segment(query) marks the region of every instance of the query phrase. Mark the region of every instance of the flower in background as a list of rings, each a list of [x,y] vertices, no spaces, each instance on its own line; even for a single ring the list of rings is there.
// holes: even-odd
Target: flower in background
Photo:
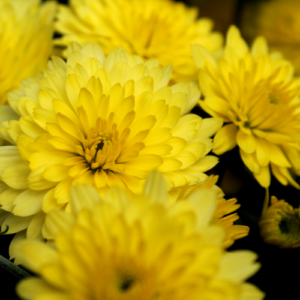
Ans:
[[[159,59],[160,65],[164,67],[171,64],[173,69],[172,79],[176,81],[187,81],[196,79],[196,68],[190,50],[190,44],[200,44],[216,56],[221,50],[223,39],[220,33],[212,32],[213,22],[208,18],[197,19],[198,12],[196,8],[188,8],[182,3],[166,0],[103,0],[77,1],[71,0],[68,6],[60,5],[57,17],[56,28],[63,36],[55,41],[56,45],[66,46],[75,41],[81,44],[88,41],[97,43],[106,55],[116,48],[122,46],[131,54],[136,54],[146,59],[153,58]]]
[[[222,121],[218,118],[203,119],[196,115],[187,113],[197,102],[201,93],[195,83],[179,83],[168,87],[172,67],[161,68],[157,60],[149,60],[145,63],[141,57],[129,55],[122,47],[105,56],[98,45],[90,43],[81,46],[74,42],[69,48],[67,63],[57,57],[53,57],[45,71],[38,77],[24,80],[18,90],[9,93],[9,103],[21,119],[3,122],[0,127],[0,136],[10,142],[12,146],[0,147],[0,172],[3,192],[0,196],[0,204],[3,209],[11,213],[2,224],[3,228],[9,227],[8,234],[27,230],[27,237],[37,237],[41,235],[45,214],[53,210],[69,210],[69,192],[72,185],[83,183],[94,186],[101,193],[113,186],[118,186],[131,193],[141,193],[147,174],[155,169],[163,173],[169,188],[187,185],[193,185],[207,178],[204,172],[212,168],[218,161],[216,157],[206,155],[212,148],[211,136],[221,127]]]
[[[95,189],[86,185],[78,185],[71,188],[71,209],[75,215],[70,215],[63,212],[53,212],[47,216],[47,224],[53,236],[53,247],[38,241],[23,240],[15,243],[12,250],[18,262],[40,276],[23,280],[17,287],[17,292],[22,299],[48,298],[70,300],[108,299],[112,300],[123,299],[143,299],[147,300],[162,299],[196,299],[235,300],[242,299],[261,300],[264,295],[257,287],[244,281],[258,271],[259,264],[255,262],[257,256],[253,252],[245,251],[226,252],[222,249],[223,231],[221,227],[210,224],[216,204],[216,193],[210,189],[199,190],[185,201],[176,202],[172,207],[167,206],[167,192],[162,179],[157,173],[150,176],[141,195],[128,197],[123,190],[116,188],[109,189],[101,199]]]
[[[300,49],[299,45],[300,41],[299,33],[300,29],[300,2],[293,0],[274,0],[270,1],[254,1],[247,3],[242,19],[241,30],[244,35],[248,40],[252,40],[256,35],[264,35],[271,49],[280,51],[285,57],[292,62],[295,68],[295,72],[298,76],[300,73],[300,58],[299,53]]]
[[[0,93],[0,104],[7,102],[7,91],[18,88],[21,80],[28,77],[36,76],[39,72],[45,68],[53,47],[52,36],[53,38],[53,23],[56,6],[55,2],[49,2],[41,4],[39,0],[0,0]]]
[[[245,164],[250,170],[261,186],[266,187],[270,186],[270,168],[277,179],[285,186],[289,183],[299,189],[299,185],[290,174],[291,167],[298,172],[300,171],[299,143],[300,139],[300,103],[299,99],[300,87],[300,80],[293,77],[293,66],[287,61],[280,58],[274,54],[269,54],[267,44],[264,38],[260,37],[256,39],[250,50],[236,27],[232,26],[228,31],[227,42],[222,58],[216,61],[206,49],[199,45],[192,46],[192,51],[199,70],[199,83],[205,99],[199,102],[202,108],[213,116],[220,117],[227,124],[215,135],[213,150],[216,154],[222,154],[238,145],[240,149],[240,155]]]
[[[267,209],[262,215],[259,222],[260,232],[265,242],[271,244],[276,245],[281,248],[293,248],[300,247],[300,221],[299,210],[294,208],[283,200],[278,200],[275,196],[271,196],[271,205]]]
[[[214,215],[212,219],[212,224],[218,224],[222,226],[225,230],[225,237],[223,241],[223,248],[228,248],[233,244],[236,239],[242,238],[248,235],[249,231],[249,227],[242,225],[236,225],[233,223],[239,219],[238,213],[233,213],[241,206],[237,202],[236,198],[229,199],[227,200],[223,198],[224,195],[221,189],[215,185],[218,179],[218,176],[209,176],[206,180],[193,186],[188,186],[170,189],[169,195],[171,199],[170,203],[173,203],[175,201],[181,201],[195,194],[198,190],[207,189],[211,189],[215,191],[218,198],[216,208]]]

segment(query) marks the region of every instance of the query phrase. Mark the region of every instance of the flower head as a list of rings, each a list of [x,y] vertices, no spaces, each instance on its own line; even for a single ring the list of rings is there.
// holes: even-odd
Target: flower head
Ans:
[[[204,181],[193,186],[188,186],[170,189],[169,195],[171,198],[171,203],[175,201],[180,201],[184,200],[193,195],[199,190],[206,189],[211,189],[215,191],[218,197],[216,208],[214,215],[212,219],[212,224],[218,224],[222,226],[225,230],[225,237],[223,241],[223,247],[226,248],[230,247],[236,239],[242,238],[248,235],[249,231],[249,226],[237,225],[233,223],[239,219],[238,213],[233,213],[241,206],[237,202],[236,198],[229,199],[227,200],[223,198],[224,195],[221,189],[215,185],[218,179],[218,176],[210,176]]]
[[[56,45],[66,46],[75,41],[81,44],[87,41],[95,42],[100,46],[106,55],[116,48],[122,46],[130,53],[139,55],[144,58],[157,58],[163,67],[172,64],[174,71],[171,78],[177,81],[184,81],[196,79],[196,69],[190,51],[190,44],[198,43],[216,55],[222,47],[222,35],[212,31],[212,20],[205,18],[197,20],[197,9],[187,7],[182,3],[166,0],[103,0],[81,1],[70,0],[70,6],[60,5],[56,25],[56,29],[63,34],[62,38],[56,40]]]
[[[270,186],[270,168],[277,179],[284,185],[289,183],[299,188],[298,183],[292,178],[289,169],[293,168],[299,172],[300,168],[299,144],[300,138],[300,103],[299,99],[300,87],[300,80],[293,77],[293,68],[290,63],[274,54],[268,54],[267,42],[261,37],[256,39],[250,50],[240,35],[238,29],[233,26],[228,30],[227,43],[222,58],[217,61],[201,46],[195,45],[192,50],[196,62],[199,68],[199,83],[204,95],[204,100],[200,102],[201,107],[212,115],[220,117],[227,123],[215,136],[213,151],[217,154],[221,154],[239,145],[241,158],[260,184],[264,187]]]
[[[41,5],[39,0],[0,0],[0,93],[0,105],[7,101],[7,92],[18,87],[21,80],[28,77],[35,76],[45,67],[52,50],[53,22],[56,6],[54,2],[48,2]]]
[[[103,300],[132,299],[158,300],[163,299],[204,299],[226,300],[245,299],[258,300],[263,298],[263,293],[254,286],[244,281],[258,270],[259,264],[255,263],[256,255],[249,251],[225,252],[222,248],[223,231],[220,227],[211,225],[210,221],[216,205],[216,194],[211,190],[199,190],[196,198],[191,197],[186,201],[177,202],[171,207],[166,206],[167,194],[162,179],[154,175],[147,181],[143,194],[129,197],[119,188],[111,188],[101,197],[91,186],[79,185],[71,188],[71,209],[75,215],[69,215],[64,212],[53,212],[47,216],[47,224],[53,236],[54,248],[39,241],[24,240],[14,243],[13,252],[19,263],[39,274],[41,278],[31,278],[23,281],[17,288],[18,295],[26,299],[34,299],[45,296],[52,298],[79,300],[99,299]]]
[[[300,247],[300,221],[299,210],[294,208],[283,200],[278,200],[275,196],[271,196],[271,205],[267,209],[262,215],[260,219],[259,224],[261,235],[266,243],[272,244],[276,245],[281,248],[293,248]]]
[[[150,60],[145,63],[140,57],[130,55],[122,48],[115,50],[106,58],[97,44],[88,43],[83,46],[75,43],[70,46],[67,63],[54,56],[48,67],[39,77],[23,80],[19,90],[9,93],[9,104],[20,115],[20,119],[2,123],[0,130],[1,137],[11,142],[12,146],[0,147],[0,172],[5,191],[0,195],[0,203],[3,209],[13,213],[2,223],[10,227],[9,234],[28,228],[28,236],[40,234],[43,223],[44,214],[54,210],[69,210],[69,192],[72,185],[83,183],[94,186],[100,194],[115,184],[131,193],[141,193],[146,175],[155,168],[162,172],[170,188],[187,184],[192,186],[208,177],[203,173],[213,167],[217,162],[217,157],[205,155],[212,149],[211,137],[221,126],[221,120],[217,118],[202,119],[198,116],[187,112],[195,105],[200,93],[195,83],[180,83],[168,87],[172,67],[160,68],[157,60]],[[12,226],[20,223],[20,218],[23,225]]]

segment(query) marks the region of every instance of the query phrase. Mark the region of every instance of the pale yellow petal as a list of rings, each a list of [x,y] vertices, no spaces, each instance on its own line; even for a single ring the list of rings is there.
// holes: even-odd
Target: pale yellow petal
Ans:
[[[146,181],[144,187],[143,193],[148,196],[151,201],[156,202],[164,203],[166,201],[167,191],[163,176],[158,172],[154,171],[155,172],[151,172]]]
[[[12,166],[8,168],[3,172],[2,177],[3,182],[4,182],[9,186],[15,189],[24,189],[28,188],[28,180],[27,180],[30,173],[30,170],[28,166],[25,163]]]
[[[39,273],[41,267],[46,263],[56,262],[58,259],[58,255],[56,250],[49,246],[39,241],[29,240],[20,240],[13,245],[13,252],[20,262],[21,265],[36,273]]]
[[[91,186],[87,185],[75,185],[77,186],[72,186],[70,193],[70,200],[72,207],[72,211],[73,211],[75,215],[82,209],[85,208],[89,208],[91,209],[94,205],[96,203],[101,201],[101,199],[97,192]]]

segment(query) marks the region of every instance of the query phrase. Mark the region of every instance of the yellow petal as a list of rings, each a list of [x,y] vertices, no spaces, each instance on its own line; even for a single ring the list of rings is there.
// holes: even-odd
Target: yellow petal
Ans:
[[[289,171],[287,168],[278,166],[272,163],[271,164],[271,168],[274,175],[277,179],[278,181],[284,185],[286,185],[289,183],[291,184],[298,189],[300,189],[300,185],[294,180]]]
[[[290,162],[289,162],[284,153],[281,147],[271,143],[268,146],[270,153],[269,151],[270,160],[272,163],[277,165],[281,167],[286,167],[290,168],[291,166]]]
[[[24,134],[20,134],[17,140],[18,150],[20,155],[24,160],[29,161],[29,158],[32,152],[29,146],[34,140],[28,136]]]
[[[242,150],[247,153],[250,154],[254,152],[256,148],[256,141],[255,137],[251,134],[248,134],[241,130],[239,130],[236,137],[237,139],[237,143]]]
[[[0,147],[0,175],[2,175],[5,170],[9,167],[16,165],[22,164],[22,158],[21,160],[18,150],[19,149],[15,146],[2,146],[4,147]]]
[[[163,162],[163,159],[160,157],[155,155],[145,154],[146,155],[141,155],[137,157],[137,158],[130,161],[126,162],[126,165],[133,166],[140,166],[138,167],[142,170],[150,171],[155,169],[160,166]]]
[[[50,294],[55,291],[53,287],[45,282],[45,281],[39,278],[35,277],[31,277],[23,280],[19,282],[16,288],[16,291],[20,298],[29,299],[35,299],[43,294]],[[54,295],[52,294],[51,296],[56,296]],[[57,299],[56,297],[54,298]],[[61,300],[63,299],[58,299]]]
[[[45,213],[41,211],[41,212],[38,213],[34,215],[30,222],[26,232],[26,237],[30,239],[41,239],[42,237],[41,230],[45,221]]]
[[[9,234],[15,233],[23,230],[27,228],[32,218],[32,216],[25,217],[21,217],[13,215],[14,214],[9,214],[7,218],[6,218],[1,226],[4,228],[8,227],[9,228],[7,232]]]
[[[30,170],[28,166],[25,163],[12,166],[8,168],[3,172],[2,177],[3,182],[4,182],[9,186],[16,189],[24,189],[28,188],[28,182],[27,180],[30,173]]]
[[[262,36],[258,36],[253,43],[252,48],[251,46],[251,51],[254,57],[258,58],[261,55],[268,55],[268,45],[265,38]]]
[[[144,194],[148,196],[151,201],[156,202],[165,203],[167,199],[166,200],[167,195],[167,191],[163,176],[158,172],[156,171],[152,171],[154,172],[151,172],[146,181],[144,187]]]
[[[242,159],[245,164],[249,169],[252,172],[256,174],[259,174],[260,170],[260,167],[256,159],[256,158],[255,154],[249,154],[245,152],[241,149],[240,150],[240,154]]]
[[[238,127],[234,124],[230,124],[226,125],[218,131],[214,138],[213,145],[213,152],[219,155],[232,149],[237,145],[237,137]]]
[[[262,166],[266,166],[269,164],[270,160],[270,154],[269,143],[265,141],[265,140],[261,138],[257,138],[256,141],[256,155],[258,163]]]
[[[260,263],[254,263],[258,256],[253,252],[244,250],[245,251],[236,251],[233,253],[226,253],[223,257],[221,264],[220,271],[217,276],[217,278],[223,280],[227,280],[238,284],[243,282],[257,272],[260,267]],[[243,266],[240,266],[242,262]]]
[[[46,215],[45,221],[45,225],[48,229],[49,236],[48,234],[47,238],[50,239],[54,239],[58,233],[63,232],[70,232],[75,220],[74,217],[62,211],[53,211]]]
[[[36,273],[39,273],[42,266],[49,263],[58,261],[58,255],[56,250],[49,246],[39,241],[22,240],[15,243],[13,249],[15,255],[23,266],[27,267],[27,268]]]
[[[253,174],[256,179],[260,184],[263,187],[268,188],[270,185],[271,178],[269,166],[265,166],[267,167],[261,167],[259,173],[255,173]]]
[[[70,196],[70,200],[73,213],[76,215],[81,209],[86,208],[92,209],[96,203],[101,201],[101,199],[95,189],[88,185],[77,185],[71,187]]]
[[[42,204],[43,198],[45,195],[47,191],[36,191],[28,189],[27,189],[16,198],[14,202],[15,207],[13,211],[14,214],[23,217],[30,216],[39,212],[42,210]]]
[[[217,67],[217,65],[216,61],[208,50],[204,47],[200,45],[195,45],[195,44],[190,46],[193,57],[196,64],[197,68],[202,68],[208,61],[212,66]]]
[[[204,228],[209,225],[212,219],[216,206],[217,202],[217,198],[216,194],[213,190],[207,189],[200,189],[195,192],[190,194],[186,199],[186,200],[191,202],[193,205],[195,209],[195,211],[197,215],[197,227],[200,229]]]

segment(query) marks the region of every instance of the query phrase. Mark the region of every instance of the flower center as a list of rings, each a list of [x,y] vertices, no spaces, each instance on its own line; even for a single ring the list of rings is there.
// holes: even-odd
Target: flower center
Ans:
[[[85,139],[81,141],[81,146],[77,146],[77,151],[81,156],[85,158],[87,164],[88,164],[91,171],[95,172],[100,169],[109,169],[110,164],[115,164],[116,159],[120,156],[121,150],[121,144],[119,140],[119,135],[117,129],[116,131],[117,126],[115,123],[110,126],[106,120],[99,119],[95,127],[91,129],[88,135]]]
[[[131,276],[123,276],[121,279],[118,287],[121,292],[126,292],[128,291],[133,287],[137,280]]]
[[[278,97],[275,97],[277,96],[271,93],[269,93],[268,97],[271,104],[275,104],[276,105],[280,104],[280,101]]]
[[[300,221],[297,215],[292,214],[288,214],[281,219],[278,225],[281,232],[283,234],[294,236],[299,236],[300,232]]]

